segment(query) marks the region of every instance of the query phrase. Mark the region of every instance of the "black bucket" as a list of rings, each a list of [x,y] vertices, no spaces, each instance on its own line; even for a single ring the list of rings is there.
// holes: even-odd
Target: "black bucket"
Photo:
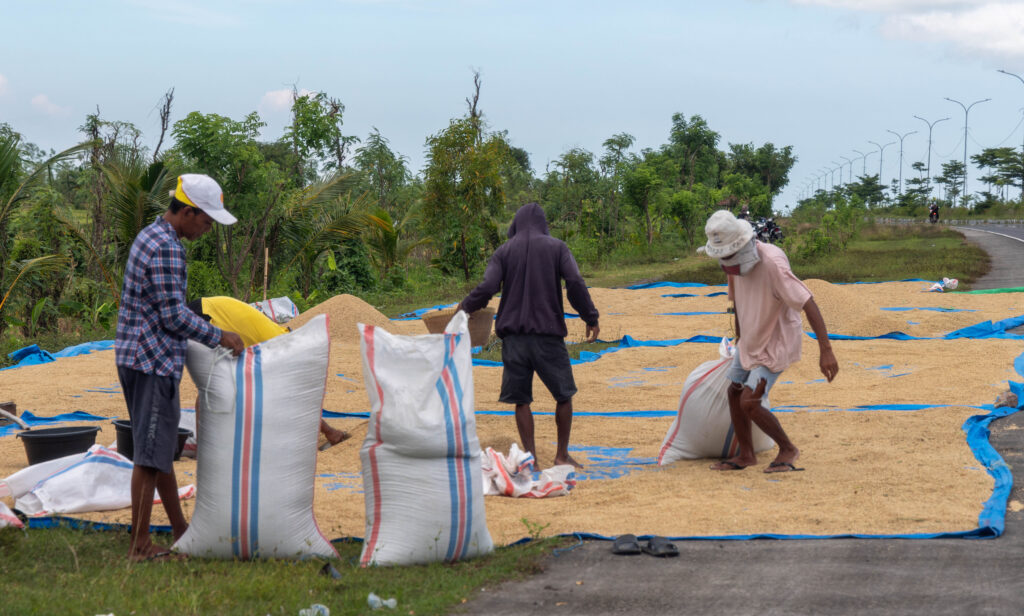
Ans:
[[[29,464],[31,465],[66,456],[87,451],[95,442],[96,436],[100,429],[98,426],[76,426],[26,430],[18,433],[18,437],[22,438]]]
[[[133,444],[133,438],[130,420],[113,420],[113,424],[115,428],[117,449],[118,453],[132,460],[134,451]],[[177,445],[173,460],[176,461],[180,460],[181,454],[188,438],[192,436],[192,432],[186,429],[179,427]]]

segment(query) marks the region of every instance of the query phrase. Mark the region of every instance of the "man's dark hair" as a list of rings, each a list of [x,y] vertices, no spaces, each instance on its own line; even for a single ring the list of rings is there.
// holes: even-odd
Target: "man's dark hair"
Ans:
[[[177,213],[184,208],[193,207],[179,200],[172,196],[168,209],[173,215]]]

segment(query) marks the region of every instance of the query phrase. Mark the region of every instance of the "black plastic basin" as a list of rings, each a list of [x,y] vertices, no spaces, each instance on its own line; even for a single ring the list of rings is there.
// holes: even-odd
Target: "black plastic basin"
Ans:
[[[95,443],[96,436],[100,429],[98,426],[75,426],[38,429],[32,429],[19,432],[16,436],[22,438],[28,460],[30,465],[86,451]]]
[[[117,452],[129,459],[133,459],[134,448],[133,445],[133,438],[130,420],[113,420],[116,434]],[[192,431],[179,427],[177,445],[173,460],[178,461],[180,457],[187,439],[192,435]]]

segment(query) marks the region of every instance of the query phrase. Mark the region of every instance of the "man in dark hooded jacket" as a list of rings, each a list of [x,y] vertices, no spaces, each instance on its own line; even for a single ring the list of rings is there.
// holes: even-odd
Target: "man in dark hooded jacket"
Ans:
[[[544,211],[537,203],[528,203],[518,210],[508,232],[509,239],[494,252],[487,266],[483,281],[462,300],[459,307],[469,314],[483,308],[495,294],[502,291],[495,324],[497,334],[502,340],[503,376],[499,401],[515,405],[516,422],[523,449],[536,456],[533,415],[531,409],[533,376],[535,371],[556,401],[557,446],[554,463],[580,466],[568,453],[572,416],[572,397],[577,391],[564,339],[567,334],[564,315],[562,285],[564,279],[568,300],[586,325],[587,341],[596,340],[599,333],[598,314],[576,263],[567,245],[549,234]]]

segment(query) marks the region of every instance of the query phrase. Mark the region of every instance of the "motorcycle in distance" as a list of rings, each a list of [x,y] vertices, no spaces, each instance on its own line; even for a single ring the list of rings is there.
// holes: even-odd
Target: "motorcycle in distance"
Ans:
[[[937,204],[932,204],[929,208],[929,223],[937,223],[939,219],[939,209]]]
[[[759,217],[753,224],[753,228],[757,239],[765,243],[777,243],[782,241],[783,237],[783,230],[775,223],[773,218]]]

